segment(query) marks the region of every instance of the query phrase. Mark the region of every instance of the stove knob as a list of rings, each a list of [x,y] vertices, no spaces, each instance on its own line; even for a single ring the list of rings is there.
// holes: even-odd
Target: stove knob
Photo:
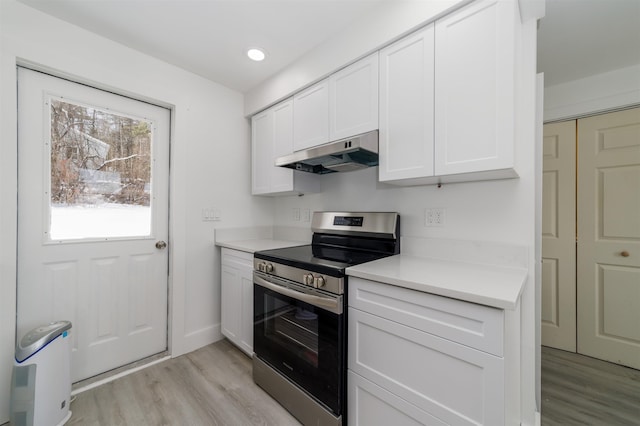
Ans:
[[[304,284],[311,286],[314,282],[314,278],[312,274],[308,273],[310,274],[306,274],[303,276],[303,280]]]
[[[269,263],[268,262],[265,266],[265,272],[269,273],[273,273],[274,269],[274,268],[273,264]]]
[[[324,286],[326,282],[323,276],[319,276],[314,279],[314,287],[316,288],[320,288]]]
[[[266,271],[265,270],[265,266],[266,266],[265,262],[261,262],[257,264],[258,270],[262,272]]]

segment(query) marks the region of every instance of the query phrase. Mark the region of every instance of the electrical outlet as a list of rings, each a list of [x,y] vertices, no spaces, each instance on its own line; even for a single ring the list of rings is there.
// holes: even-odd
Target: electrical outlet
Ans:
[[[301,212],[301,220],[304,222],[310,222],[310,210],[308,209],[302,209]]]
[[[425,209],[425,213],[424,220],[425,218],[424,227],[440,227],[444,226],[445,214],[445,209],[441,208],[429,208]]]
[[[433,222],[435,226],[443,226],[444,224],[444,209],[438,208],[437,209],[433,209]]]
[[[293,208],[292,211],[292,217],[293,221],[300,221],[300,208]]]

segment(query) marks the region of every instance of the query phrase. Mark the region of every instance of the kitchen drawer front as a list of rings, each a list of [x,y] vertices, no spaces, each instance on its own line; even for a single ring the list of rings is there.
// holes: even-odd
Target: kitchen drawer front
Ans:
[[[380,387],[359,375],[348,371],[348,399],[349,403],[348,414],[348,424],[352,426],[387,426],[392,425],[415,426],[425,425],[430,426],[446,426],[444,422]]]
[[[349,334],[348,368],[353,371],[448,424],[471,425],[504,425],[504,363],[503,359],[358,310],[349,307]]]
[[[504,318],[503,310],[426,293],[382,283],[351,277],[349,281],[349,305],[363,311],[371,313],[479,350],[498,356],[503,356]]]
[[[246,252],[227,248],[223,247],[221,250],[221,263],[238,267],[247,267],[253,270],[253,253]]]

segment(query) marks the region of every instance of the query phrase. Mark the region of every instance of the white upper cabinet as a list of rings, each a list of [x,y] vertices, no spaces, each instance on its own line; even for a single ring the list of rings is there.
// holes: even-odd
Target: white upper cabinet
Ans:
[[[320,183],[317,176],[309,173],[299,172],[290,169],[275,166],[276,158],[293,152],[293,100],[289,99],[278,104],[267,110],[253,116],[252,121],[252,195],[279,195],[318,192],[320,188]]]
[[[271,185],[270,192],[281,192],[293,190],[294,171],[290,169],[281,167],[276,167],[273,165],[278,157],[290,154],[293,149],[293,101],[290,99],[277,105],[272,108],[273,118],[273,135],[274,133],[271,172]]]
[[[436,76],[435,107],[435,175],[446,175],[504,169],[512,169],[514,165],[514,113],[515,33],[518,17],[515,1],[482,0],[474,2],[436,22],[436,54],[435,58]]]
[[[293,151],[296,151],[323,144],[329,141],[329,81],[326,79],[294,95],[293,100],[294,115],[293,120],[294,127],[293,134]]]
[[[333,74],[328,78],[294,95],[293,100],[293,151],[298,151],[332,141],[352,136],[378,128],[378,52],[365,58]]]
[[[380,157],[379,180],[401,185],[408,185],[517,177],[514,167],[515,74],[516,68],[515,37],[519,22],[515,1],[491,0],[477,0],[455,11],[419,31],[408,36],[380,51]]]
[[[365,58],[331,75],[329,79],[329,141],[337,140],[378,129],[378,52]]]
[[[252,194],[261,194],[269,192],[271,183],[271,167],[269,163],[269,159],[273,158],[273,113],[268,110],[252,116]]]
[[[432,24],[423,29],[381,50],[379,55],[380,67],[380,111],[379,146],[379,181],[391,181],[401,179],[420,178],[434,175],[434,102],[434,26]]]

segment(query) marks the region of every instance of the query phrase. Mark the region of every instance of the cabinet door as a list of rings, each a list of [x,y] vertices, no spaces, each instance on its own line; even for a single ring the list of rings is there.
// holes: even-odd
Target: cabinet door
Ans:
[[[435,113],[435,175],[443,175],[513,168],[514,128],[514,86],[515,56],[514,45],[516,22],[515,1],[483,0],[474,2],[436,22],[436,51],[435,64],[436,68]]]
[[[380,80],[379,181],[387,181],[434,176],[433,152],[434,148],[434,28],[433,24],[391,45],[380,51]]]
[[[367,57],[332,75],[329,79],[329,123],[330,129],[329,140],[336,140],[349,137],[369,131],[378,129],[378,52]]]
[[[446,424],[437,418],[419,409],[370,381],[348,370],[348,424],[352,426],[385,426],[392,425],[415,426],[423,425],[428,426],[445,426]]]
[[[273,113],[270,109],[252,117],[252,194],[261,194],[270,192],[271,169],[275,167],[269,160],[273,158],[274,130],[273,123]]]
[[[284,192],[293,190],[294,181],[293,170],[286,168],[274,166],[275,160],[279,157],[293,153],[293,100],[290,99],[277,105],[272,108],[273,118],[273,150],[270,158],[271,168],[270,180],[271,184],[271,192]]]
[[[503,359],[435,336],[411,327],[354,309],[348,308],[348,368],[363,377],[448,424],[471,425],[504,425],[505,376]]]
[[[351,277],[349,281],[349,305],[359,310],[388,319],[443,338],[467,346],[501,357],[504,352],[504,311],[499,309],[382,283]]]
[[[254,322],[253,307],[253,283],[252,268],[242,268],[240,275],[241,298],[240,313],[241,311],[240,328],[240,334],[239,345],[241,349],[249,355],[253,355],[253,326]]]
[[[222,264],[221,269],[221,333],[236,345],[240,345],[240,335],[241,331],[240,320],[240,309],[242,301],[242,290],[240,278],[240,269]]]
[[[294,98],[294,151],[296,151],[323,144],[329,141],[329,113],[328,80],[324,80],[293,96]]]

